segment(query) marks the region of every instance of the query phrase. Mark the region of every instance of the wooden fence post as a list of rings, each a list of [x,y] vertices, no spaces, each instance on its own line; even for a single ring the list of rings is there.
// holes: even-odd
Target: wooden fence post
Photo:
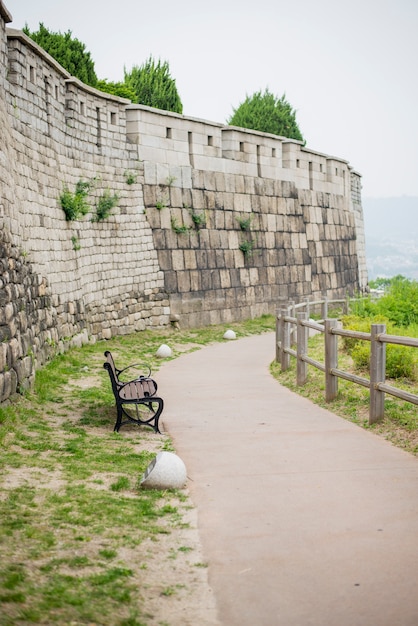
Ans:
[[[307,312],[301,312],[296,315],[298,320],[297,327],[297,378],[296,383],[300,386],[306,383],[308,371],[307,363],[300,357],[307,354],[308,338],[308,328],[301,323],[304,320],[308,319]]]
[[[386,376],[386,343],[379,341],[379,335],[386,332],[386,324],[372,324],[371,329],[371,345],[370,368],[370,396],[369,419],[369,425],[384,418],[384,411],[385,393],[376,388],[376,384],[380,382],[385,382]]]
[[[325,319],[324,324],[325,330],[324,334],[325,344],[325,398],[328,403],[337,397],[338,391],[338,377],[331,373],[331,368],[338,368],[338,335],[332,334],[332,329],[338,326],[338,319]]]
[[[323,320],[327,319],[328,315],[328,298],[325,296],[322,303],[321,308],[321,317]]]
[[[295,344],[296,340],[296,326],[290,324],[289,329],[289,347],[290,347]],[[291,317],[296,317],[296,303],[294,300],[290,300],[287,305],[287,315]]]
[[[281,310],[280,340],[281,347],[280,354],[281,371],[285,371],[289,368],[290,364],[290,355],[284,350],[290,348],[290,325],[285,319],[289,312],[288,307],[282,307]]]
[[[276,362],[280,362],[280,356],[281,350],[280,346],[281,328],[281,309],[279,309],[276,314],[276,337],[275,354],[275,358]]]
[[[307,314],[307,319],[309,319],[310,315],[310,298],[311,297],[307,296],[302,299],[305,304],[305,311]]]

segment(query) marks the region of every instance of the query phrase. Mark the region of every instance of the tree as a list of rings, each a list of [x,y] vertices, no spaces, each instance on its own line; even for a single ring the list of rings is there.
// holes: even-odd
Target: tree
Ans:
[[[74,76],[84,83],[94,87],[97,85],[97,78],[90,52],[86,51],[85,45],[77,39],[72,37],[72,32],[69,31],[63,34],[51,32],[40,22],[38,32],[30,32],[26,24],[22,31],[33,40],[49,54],[73,76]]]
[[[286,100],[284,94],[280,99],[275,96],[266,89],[263,94],[261,91],[255,93],[251,96],[247,96],[245,100],[234,111],[227,123],[233,126],[241,127],[304,141],[303,137],[296,121],[296,112]]]
[[[175,80],[170,75],[169,66],[167,62],[155,61],[151,55],[148,60],[140,67],[134,66],[130,72],[124,72],[124,82],[136,95],[136,103],[174,112],[182,114],[183,106],[177,91]]]
[[[136,95],[134,91],[130,88],[123,82],[112,82],[105,80],[98,80],[96,86],[98,90],[123,98],[127,98],[136,103],[137,101]]]

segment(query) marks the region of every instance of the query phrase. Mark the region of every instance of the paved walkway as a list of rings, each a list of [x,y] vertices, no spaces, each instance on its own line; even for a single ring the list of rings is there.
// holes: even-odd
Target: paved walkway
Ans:
[[[269,333],[210,346],[165,364],[158,373],[159,390],[166,401],[162,422],[174,441],[176,451],[187,466],[191,496],[198,510],[198,523],[204,555],[209,564],[209,580],[217,602],[220,624],[226,626],[418,626],[418,460],[379,437],[315,405],[279,385],[270,375],[268,367],[274,356],[274,335]]]

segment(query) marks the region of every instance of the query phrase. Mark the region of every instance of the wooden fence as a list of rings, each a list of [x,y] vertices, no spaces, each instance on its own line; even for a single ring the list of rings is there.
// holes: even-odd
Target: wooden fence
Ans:
[[[386,384],[386,344],[394,344],[418,348],[418,339],[386,334],[386,324],[372,324],[370,333],[348,330],[344,330],[340,321],[336,318],[328,318],[328,310],[330,306],[340,306],[345,313],[349,310],[349,300],[324,300],[312,301],[308,299],[298,304],[291,302],[279,309],[276,321],[276,361],[280,363],[282,372],[290,367],[290,357],[297,358],[296,379],[297,385],[304,385],[307,379],[309,365],[323,371],[325,376],[325,398],[327,402],[334,400],[338,393],[338,377],[366,387],[370,390],[369,425],[384,418],[385,393],[411,403],[418,405],[418,396]],[[371,342],[371,350],[369,379],[338,369],[338,336],[353,338]],[[323,333],[325,346],[325,362],[321,363],[308,356],[308,336],[310,331]],[[311,311],[320,308],[322,319],[318,321],[309,320]],[[296,349],[291,348],[295,345]]]

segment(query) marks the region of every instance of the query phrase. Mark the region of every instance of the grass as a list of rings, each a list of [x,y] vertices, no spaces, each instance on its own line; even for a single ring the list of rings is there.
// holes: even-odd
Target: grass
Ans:
[[[386,394],[385,405],[385,419],[381,422],[369,426],[368,422],[369,404],[369,392],[367,388],[361,386],[342,379],[338,379],[338,397],[330,403],[325,402],[325,384],[323,372],[309,365],[308,382],[303,386],[296,386],[296,358],[291,358],[290,367],[287,371],[281,372],[279,363],[273,362],[271,366],[271,373],[281,384],[321,406],[365,428],[373,431],[389,440],[396,445],[418,456],[418,417],[417,406],[400,400]],[[323,335],[319,334],[309,339],[309,346],[308,353],[310,357],[324,364],[324,344]],[[338,368],[368,378],[368,372],[355,370],[352,360],[340,345],[338,356]],[[386,380],[389,385],[418,394],[418,382],[406,379]]]
[[[184,520],[190,504],[184,491],[140,490],[139,483],[143,472],[159,450],[173,450],[173,444],[167,435],[157,435],[147,428],[125,427],[120,434],[114,434],[115,410],[108,374],[103,368],[105,349],[111,350],[119,367],[138,362],[138,373],[149,365],[155,374],[162,362],[154,355],[161,343],[170,343],[175,358],[182,353],[199,349],[205,345],[222,340],[225,330],[231,328],[240,336],[255,334],[274,329],[273,315],[245,322],[184,331],[170,328],[157,329],[87,345],[58,356],[37,373],[34,390],[10,405],[0,409],[0,472],[3,480],[0,490],[0,626],[21,626],[31,624],[75,624],[94,623],[103,626],[142,626],[148,622],[147,599],[151,593],[149,576],[153,569],[153,560],[163,538],[187,526]],[[163,578],[154,593],[159,597],[177,596],[183,587]],[[183,542],[177,549],[177,558],[186,557],[190,549]],[[192,571],[207,564],[189,563]],[[173,553],[169,551],[168,557],[173,562]]]
[[[151,587],[150,576],[155,569],[155,557],[166,538],[187,526],[185,521],[190,505],[185,491],[140,490],[139,478],[159,450],[173,450],[173,444],[166,435],[156,435],[150,429],[127,427],[114,434],[115,408],[107,372],[103,369],[104,349],[111,350],[119,367],[138,362],[138,373],[149,365],[155,374],[162,363],[154,354],[162,343],[170,344],[174,358],[222,339],[225,330],[232,328],[239,337],[275,330],[274,316],[264,316],[254,320],[190,330],[156,329],[93,344],[59,355],[37,373],[34,391],[0,410],[0,474],[2,478],[0,493],[0,626],[95,624],[103,626],[143,626],[150,623],[148,604],[152,592],[162,602],[177,601],[184,591],[181,578],[159,580],[158,587]],[[280,374],[278,363],[272,363],[271,372],[281,383],[367,429],[368,392],[362,387],[340,380],[338,400],[327,406],[323,397],[323,373],[310,367],[308,384],[296,390],[295,362],[293,358],[291,370]],[[386,421],[371,428],[414,454],[418,453],[416,406],[386,398]],[[176,568],[181,558],[193,557],[193,550],[181,536],[179,545],[170,544],[164,558]],[[310,339],[310,355],[318,360],[323,358],[321,336]],[[194,572],[207,567],[206,562],[196,559],[188,564]],[[340,368],[347,369],[351,366],[344,353],[340,352]],[[410,382],[404,380],[405,387],[411,390]]]

